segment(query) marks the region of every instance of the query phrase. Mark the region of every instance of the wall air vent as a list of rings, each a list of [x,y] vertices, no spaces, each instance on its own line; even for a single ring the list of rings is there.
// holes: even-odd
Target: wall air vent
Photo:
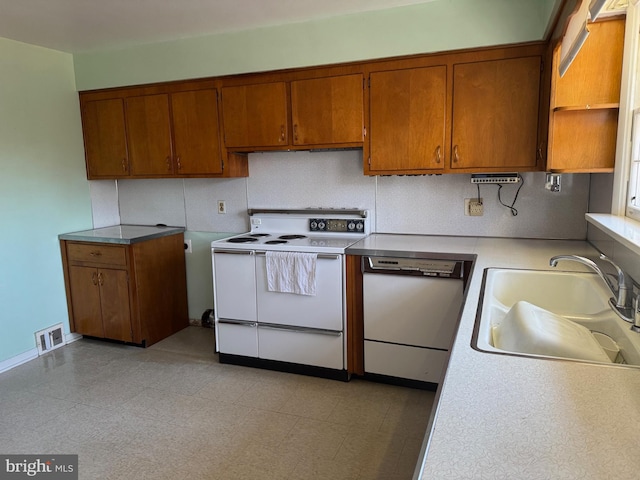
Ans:
[[[471,183],[476,184],[500,184],[517,183],[520,181],[520,177],[518,173],[489,173],[485,174],[471,174]]]
[[[63,325],[60,323],[35,333],[36,343],[39,355],[41,355],[65,345],[63,330]]]

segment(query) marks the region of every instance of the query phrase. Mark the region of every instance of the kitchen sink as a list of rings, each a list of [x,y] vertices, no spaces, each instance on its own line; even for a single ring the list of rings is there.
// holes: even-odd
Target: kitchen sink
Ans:
[[[630,324],[619,317],[609,305],[610,291],[598,275],[592,273],[534,270],[487,268],[484,273],[482,288],[472,343],[472,347],[482,352],[540,358],[548,358],[614,365],[640,366],[640,334],[631,330]]]

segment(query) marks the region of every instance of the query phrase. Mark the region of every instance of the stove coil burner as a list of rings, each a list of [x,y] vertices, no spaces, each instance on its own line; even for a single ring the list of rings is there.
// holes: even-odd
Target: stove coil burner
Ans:
[[[258,240],[257,238],[247,237],[238,237],[236,238],[232,238],[227,240],[228,243],[246,243],[257,242]]]
[[[249,235],[250,237],[254,237],[258,238],[263,237],[268,237],[272,235],[265,233],[254,233]]]
[[[292,234],[290,235],[283,235],[278,237],[279,239],[288,240],[302,239],[307,237],[304,235],[296,234]]]
[[[284,244],[288,243],[287,240],[268,240],[270,241],[265,241],[264,244],[275,245],[280,244]]]

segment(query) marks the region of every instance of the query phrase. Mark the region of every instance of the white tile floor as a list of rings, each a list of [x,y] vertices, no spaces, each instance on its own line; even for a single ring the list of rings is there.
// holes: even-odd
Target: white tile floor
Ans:
[[[0,453],[79,454],[79,479],[258,479],[263,480],[306,479],[411,479],[435,395],[430,392],[373,383],[356,379],[348,383],[277,372],[219,364],[213,349],[212,329],[190,327],[147,349],[83,339],[0,375]]]

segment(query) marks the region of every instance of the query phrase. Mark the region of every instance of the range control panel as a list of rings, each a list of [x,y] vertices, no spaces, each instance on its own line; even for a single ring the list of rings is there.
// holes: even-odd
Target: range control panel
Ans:
[[[364,220],[360,219],[341,219],[319,218],[309,219],[309,230],[313,232],[324,232],[347,233],[364,233]]]

